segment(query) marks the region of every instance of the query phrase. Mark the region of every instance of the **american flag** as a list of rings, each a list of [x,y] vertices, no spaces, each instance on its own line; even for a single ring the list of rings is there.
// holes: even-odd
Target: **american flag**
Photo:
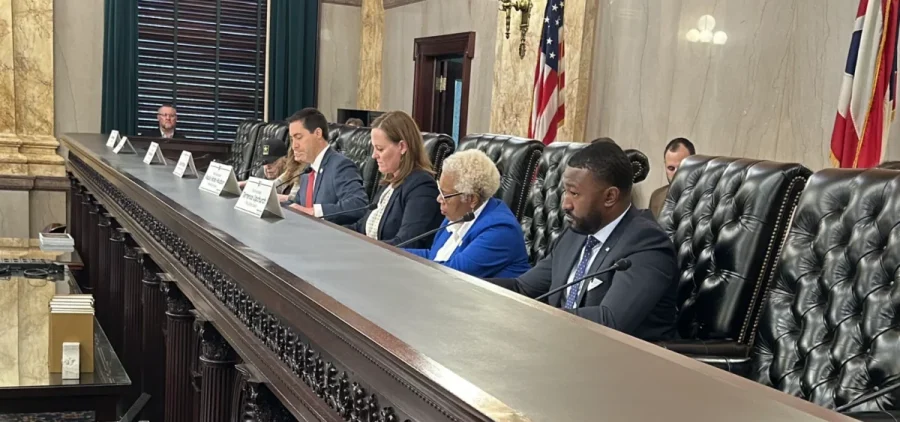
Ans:
[[[894,117],[897,65],[898,8],[900,0],[860,0],[840,94],[838,109],[831,141],[831,161],[834,166],[844,168],[869,168],[877,165],[881,160],[889,129]]]
[[[529,137],[540,140],[545,144],[549,144],[556,139],[557,130],[562,124],[565,115],[564,98],[563,90],[565,86],[564,53],[563,32],[564,0],[548,0],[545,11],[534,81],[532,111],[529,126]]]

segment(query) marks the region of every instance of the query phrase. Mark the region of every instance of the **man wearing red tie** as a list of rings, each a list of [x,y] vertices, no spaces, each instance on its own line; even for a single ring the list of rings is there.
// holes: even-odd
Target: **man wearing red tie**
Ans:
[[[296,161],[310,163],[308,170],[301,175],[299,182],[300,188],[293,202],[289,204],[290,208],[318,217],[334,215],[325,219],[337,224],[343,225],[356,222],[365,214],[368,201],[358,169],[353,162],[329,146],[327,138],[328,134],[327,122],[323,114],[314,108],[306,108],[297,112],[287,119],[292,142],[291,146]]]

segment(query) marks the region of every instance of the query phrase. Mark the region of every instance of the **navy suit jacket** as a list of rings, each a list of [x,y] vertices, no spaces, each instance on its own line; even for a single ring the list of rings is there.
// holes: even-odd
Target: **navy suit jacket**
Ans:
[[[315,188],[313,192],[313,203],[306,205],[306,193],[309,176],[308,172],[301,175],[299,180],[300,188],[293,202],[310,209],[315,204],[320,204],[324,216],[339,212],[351,210],[356,210],[325,219],[336,224],[343,225],[352,223],[360,219],[366,211],[365,207],[368,203],[368,198],[363,186],[362,180],[357,167],[353,162],[330,146],[323,157],[320,168],[315,177]]]
[[[481,278],[496,277],[517,277],[530,269],[524,237],[520,224],[511,211],[503,202],[495,198],[491,198],[481,213],[463,237],[461,242],[445,265],[456,270]],[[410,253],[433,260],[437,253],[450,237],[450,232],[445,229],[438,232],[430,249],[406,249]],[[443,224],[450,223],[445,220]]]
[[[645,212],[632,207],[625,215],[598,252],[587,273],[592,273],[609,266],[621,258],[628,258],[633,264],[627,271],[607,273],[581,283],[575,308],[568,311],[593,321],[648,341],[672,339],[675,334],[676,313],[677,263],[673,244],[661,227],[653,220],[645,217]],[[489,281],[531,297],[536,297],[566,283],[581,253],[587,236],[567,229],[559,237],[548,255],[536,264],[534,268],[516,279],[493,279]],[[547,303],[555,307],[563,307],[567,288],[547,297]]]
[[[378,239],[390,245],[395,245],[434,229],[438,227],[443,219],[437,199],[439,192],[434,176],[424,170],[416,170],[406,177],[402,183],[396,187],[390,198],[382,215],[378,229]],[[366,224],[373,211],[369,211],[363,218],[348,227],[362,234],[366,234]],[[413,242],[410,247],[426,247],[432,243],[433,235]],[[382,186],[374,198],[375,203],[379,200],[387,186]]]

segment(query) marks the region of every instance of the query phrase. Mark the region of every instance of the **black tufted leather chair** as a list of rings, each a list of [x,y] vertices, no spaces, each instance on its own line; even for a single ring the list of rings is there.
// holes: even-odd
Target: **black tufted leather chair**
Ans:
[[[650,171],[649,158],[642,152],[635,149],[627,149],[623,150],[631,162],[634,176],[633,181],[635,184],[643,182],[647,177]]]
[[[378,183],[380,179],[377,164],[372,157],[371,134],[371,128],[365,127],[358,127],[333,123],[329,123],[329,143],[344,154],[348,158],[356,164],[363,180],[364,189],[371,200],[378,188]]]
[[[775,269],[766,303],[759,322],[759,332],[751,354],[751,379],[828,408],[844,405],[862,394],[870,393],[900,381],[900,281],[900,175],[894,170],[840,170],[830,169],[816,173],[811,179],[798,205],[781,256]],[[851,409],[855,411],[897,410],[900,405],[900,389]]]
[[[536,140],[505,135],[487,134],[474,134],[465,137],[459,143],[458,150],[478,149],[485,153],[496,165],[501,176],[501,186],[494,196],[507,204],[517,218],[521,221],[526,212],[526,204],[528,198],[544,145]]]
[[[453,138],[448,135],[439,133],[423,132],[422,134],[425,148],[433,166],[436,178],[440,177],[443,161],[454,152],[456,147]]]
[[[256,144],[258,137],[259,128],[265,123],[256,119],[248,119],[239,124],[231,151],[231,164],[239,180],[245,180],[248,176],[248,171],[252,166]]]
[[[287,123],[282,121],[264,123],[258,130],[258,134],[254,149],[254,160],[248,168],[259,166],[250,175],[257,177],[264,177],[264,171],[257,157],[262,157],[263,140],[273,138],[282,140],[290,150],[290,144],[289,129]]]
[[[521,219],[521,223],[531,264],[534,265],[548,253],[550,247],[565,229],[564,213],[562,209],[562,197],[564,190],[562,183],[562,176],[568,161],[577,151],[588,145],[584,143],[554,142],[544,148],[538,167],[536,179],[531,189],[527,203],[526,211]]]
[[[692,156],[683,161],[672,183],[664,206],[658,220],[675,244],[679,270],[677,327],[681,340],[659,344],[678,352],[693,355],[746,356],[756,328],[755,323],[765,290],[767,277],[775,263],[793,210],[811,172],[801,165],[725,157]]]

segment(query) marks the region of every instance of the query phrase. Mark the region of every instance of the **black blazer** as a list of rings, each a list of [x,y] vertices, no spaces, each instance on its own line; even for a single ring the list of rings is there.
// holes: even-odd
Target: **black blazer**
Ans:
[[[598,323],[648,341],[671,339],[675,336],[677,268],[674,246],[664,231],[655,221],[644,216],[644,211],[631,207],[603,245],[586,273],[592,273],[607,267],[622,258],[628,258],[633,265],[627,271],[607,273],[581,283],[575,309],[568,311]],[[536,297],[566,283],[584,245],[586,236],[567,229],[557,240],[550,253],[532,269],[516,279],[489,279],[494,283],[531,297]],[[547,303],[558,308],[564,306],[566,289],[547,297]]]
[[[436,199],[439,193],[434,176],[425,171],[417,170],[412,173],[395,189],[384,211],[378,229],[378,239],[388,244],[395,245],[436,228],[440,225],[444,218],[440,211],[440,206]],[[373,211],[369,211],[363,218],[348,227],[362,234],[366,234],[366,223]],[[429,248],[434,239],[432,235],[405,246],[409,248]],[[372,200],[377,203],[386,186],[382,185]]]

